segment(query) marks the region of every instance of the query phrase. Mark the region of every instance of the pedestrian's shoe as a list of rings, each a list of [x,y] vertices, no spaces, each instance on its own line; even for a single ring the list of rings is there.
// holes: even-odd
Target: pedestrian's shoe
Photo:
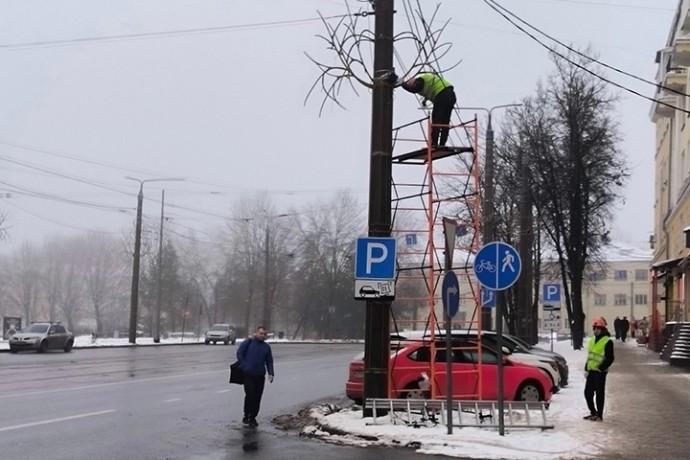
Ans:
[[[250,427],[254,428],[258,427],[258,424],[255,418],[253,418],[253,417],[249,419],[248,424]]]
[[[602,417],[601,417],[597,415],[591,418],[591,421],[600,422],[604,421],[603,420]]]
[[[250,421],[249,417],[245,415],[242,420],[242,423],[246,425],[248,425]]]
[[[584,416],[583,419],[586,420],[592,420],[597,416],[593,414],[589,414],[591,415]]]

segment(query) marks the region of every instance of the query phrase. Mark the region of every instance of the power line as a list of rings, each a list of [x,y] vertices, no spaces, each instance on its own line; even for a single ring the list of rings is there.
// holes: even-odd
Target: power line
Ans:
[[[55,221],[44,216],[39,215],[25,209],[16,204],[11,202],[11,200],[7,200],[6,203],[20,211],[42,220],[61,226],[72,229],[89,233],[99,233],[109,235],[116,235],[119,234],[114,232],[110,232],[94,229],[88,229],[77,227],[67,224]]]
[[[337,18],[341,18],[349,16],[348,14],[331,16],[278,21],[263,22],[246,24],[188,29],[182,29],[167,31],[137,33],[116,35],[100,37],[87,37],[68,39],[30,42],[9,44],[0,44],[0,49],[16,50],[21,49],[29,49],[49,47],[68,46],[93,43],[157,38],[174,37],[188,35],[196,35],[260,29],[269,28],[302,25],[317,21]]]
[[[587,55],[576,49],[566,44],[527,22],[506,8],[494,1],[492,1],[496,6],[523,24],[562,46],[570,51],[604,67],[626,76],[633,78],[637,80],[654,86],[658,89],[662,89],[686,97],[690,97],[690,95],[663,85],[653,81],[648,80],[603,62],[597,59]]]
[[[618,8],[635,9],[646,10],[669,11],[676,11],[672,8],[667,8],[647,6],[636,5],[620,3],[607,3],[583,0],[528,0],[531,1],[535,1],[543,3],[554,3],[552,2],[575,4],[573,5],[590,6],[598,6],[612,8]]]
[[[602,76],[582,65],[572,60],[563,54],[559,52],[554,48],[550,47],[516,23],[504,13],[496,6],[494,6],[495,0],[483,0],[486,4],[514,26],[527,35],[547,50],[576,67],[597,78],[611,85],[630,93],[642,98],[690,115],[690,111],[664,102],[655,98],[650,97],[630,88]]]

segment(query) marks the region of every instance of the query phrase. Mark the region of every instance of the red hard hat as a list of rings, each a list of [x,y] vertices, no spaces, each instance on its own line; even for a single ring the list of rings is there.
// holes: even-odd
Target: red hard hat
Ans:
[[[593,325],[593,327],[598,327],[605,328],[607,327],[607,323],[605,319],[602,317],[598,317],[594,320]]]

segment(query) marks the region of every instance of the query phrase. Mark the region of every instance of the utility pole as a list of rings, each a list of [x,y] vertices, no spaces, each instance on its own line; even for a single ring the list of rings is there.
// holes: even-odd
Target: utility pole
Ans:
[[[159,244],[157,266],[157,297],[154,336],[153,340],[155,344],[160,342],[160,327],[161,313],[162,291],[162,265],[163,243],[164,208],[164,203],[165,191],[162,189],[161,208],[161,214],[159,238]]]
[[[141,181],[138,196],[135,235],[135,244],[133,258],[133,269],[131,289],[130,315],[129,322],[129,343],[136,344],[136,335],[138,312],[138,297],[139,285],[140,263],[141,233],[143,196],[143,181]]]
[[[374,76],[372,98],[372,115],[369,200],[368,235],[374,237],[389,237],[391,233],[391,194],[393,106],[393,84],[387,76],[393,69],[394,0],[372,0],[375,17]],[[369,298],[366,303],[364,374],[364,398],[388,398],[388,382],[390,318],[391,301],[385,301]],[[372,416],[372,409],[364,410],[364,416]]]
[[[530,146],[522,146],[520,154],[520,196],[519,211],[520,215],[519,226],[519,254],[522,261],[522,272],[518,284],[518,317],[519,321],[518,336],[530,344],[536,343],[535,328],[536,323],[532,306],[532,245],[533,241],[532,228],[532,205],[531,194],[529,188],[530,164],[530,155],[526,149]]]
[[[269,255],[270,233],[270,228],[267,223],[265,231],[265,256],[264,279],[264,291],[263,321],[263,325],[266,330],[270,330],[271,316],[271,309],[269,303],[269,265],[270,259]]]
[[[133,257],[133,266],[131,295],[129,325],[129,343],[136,344],[136,333],[138,318],[138,299],[139,287],[140,265],[141,234],[143,197],[143,186],[145,182],[168,181],[182,181],[185,179],[179,177],[169,178],[149,179],[143,180],[127,176],[126,179],[139,182],[140,186],[138,195],[136,224],[135,235],[135,245]]]

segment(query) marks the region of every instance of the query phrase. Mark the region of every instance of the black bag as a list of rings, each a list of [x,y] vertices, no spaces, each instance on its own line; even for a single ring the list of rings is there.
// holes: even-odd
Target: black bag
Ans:
[[[243,385],[244,379],[244,373],[240,367],[239,361],[237,361],[230,366],[230,372],[229,383],[240,384],[238,385]]]

